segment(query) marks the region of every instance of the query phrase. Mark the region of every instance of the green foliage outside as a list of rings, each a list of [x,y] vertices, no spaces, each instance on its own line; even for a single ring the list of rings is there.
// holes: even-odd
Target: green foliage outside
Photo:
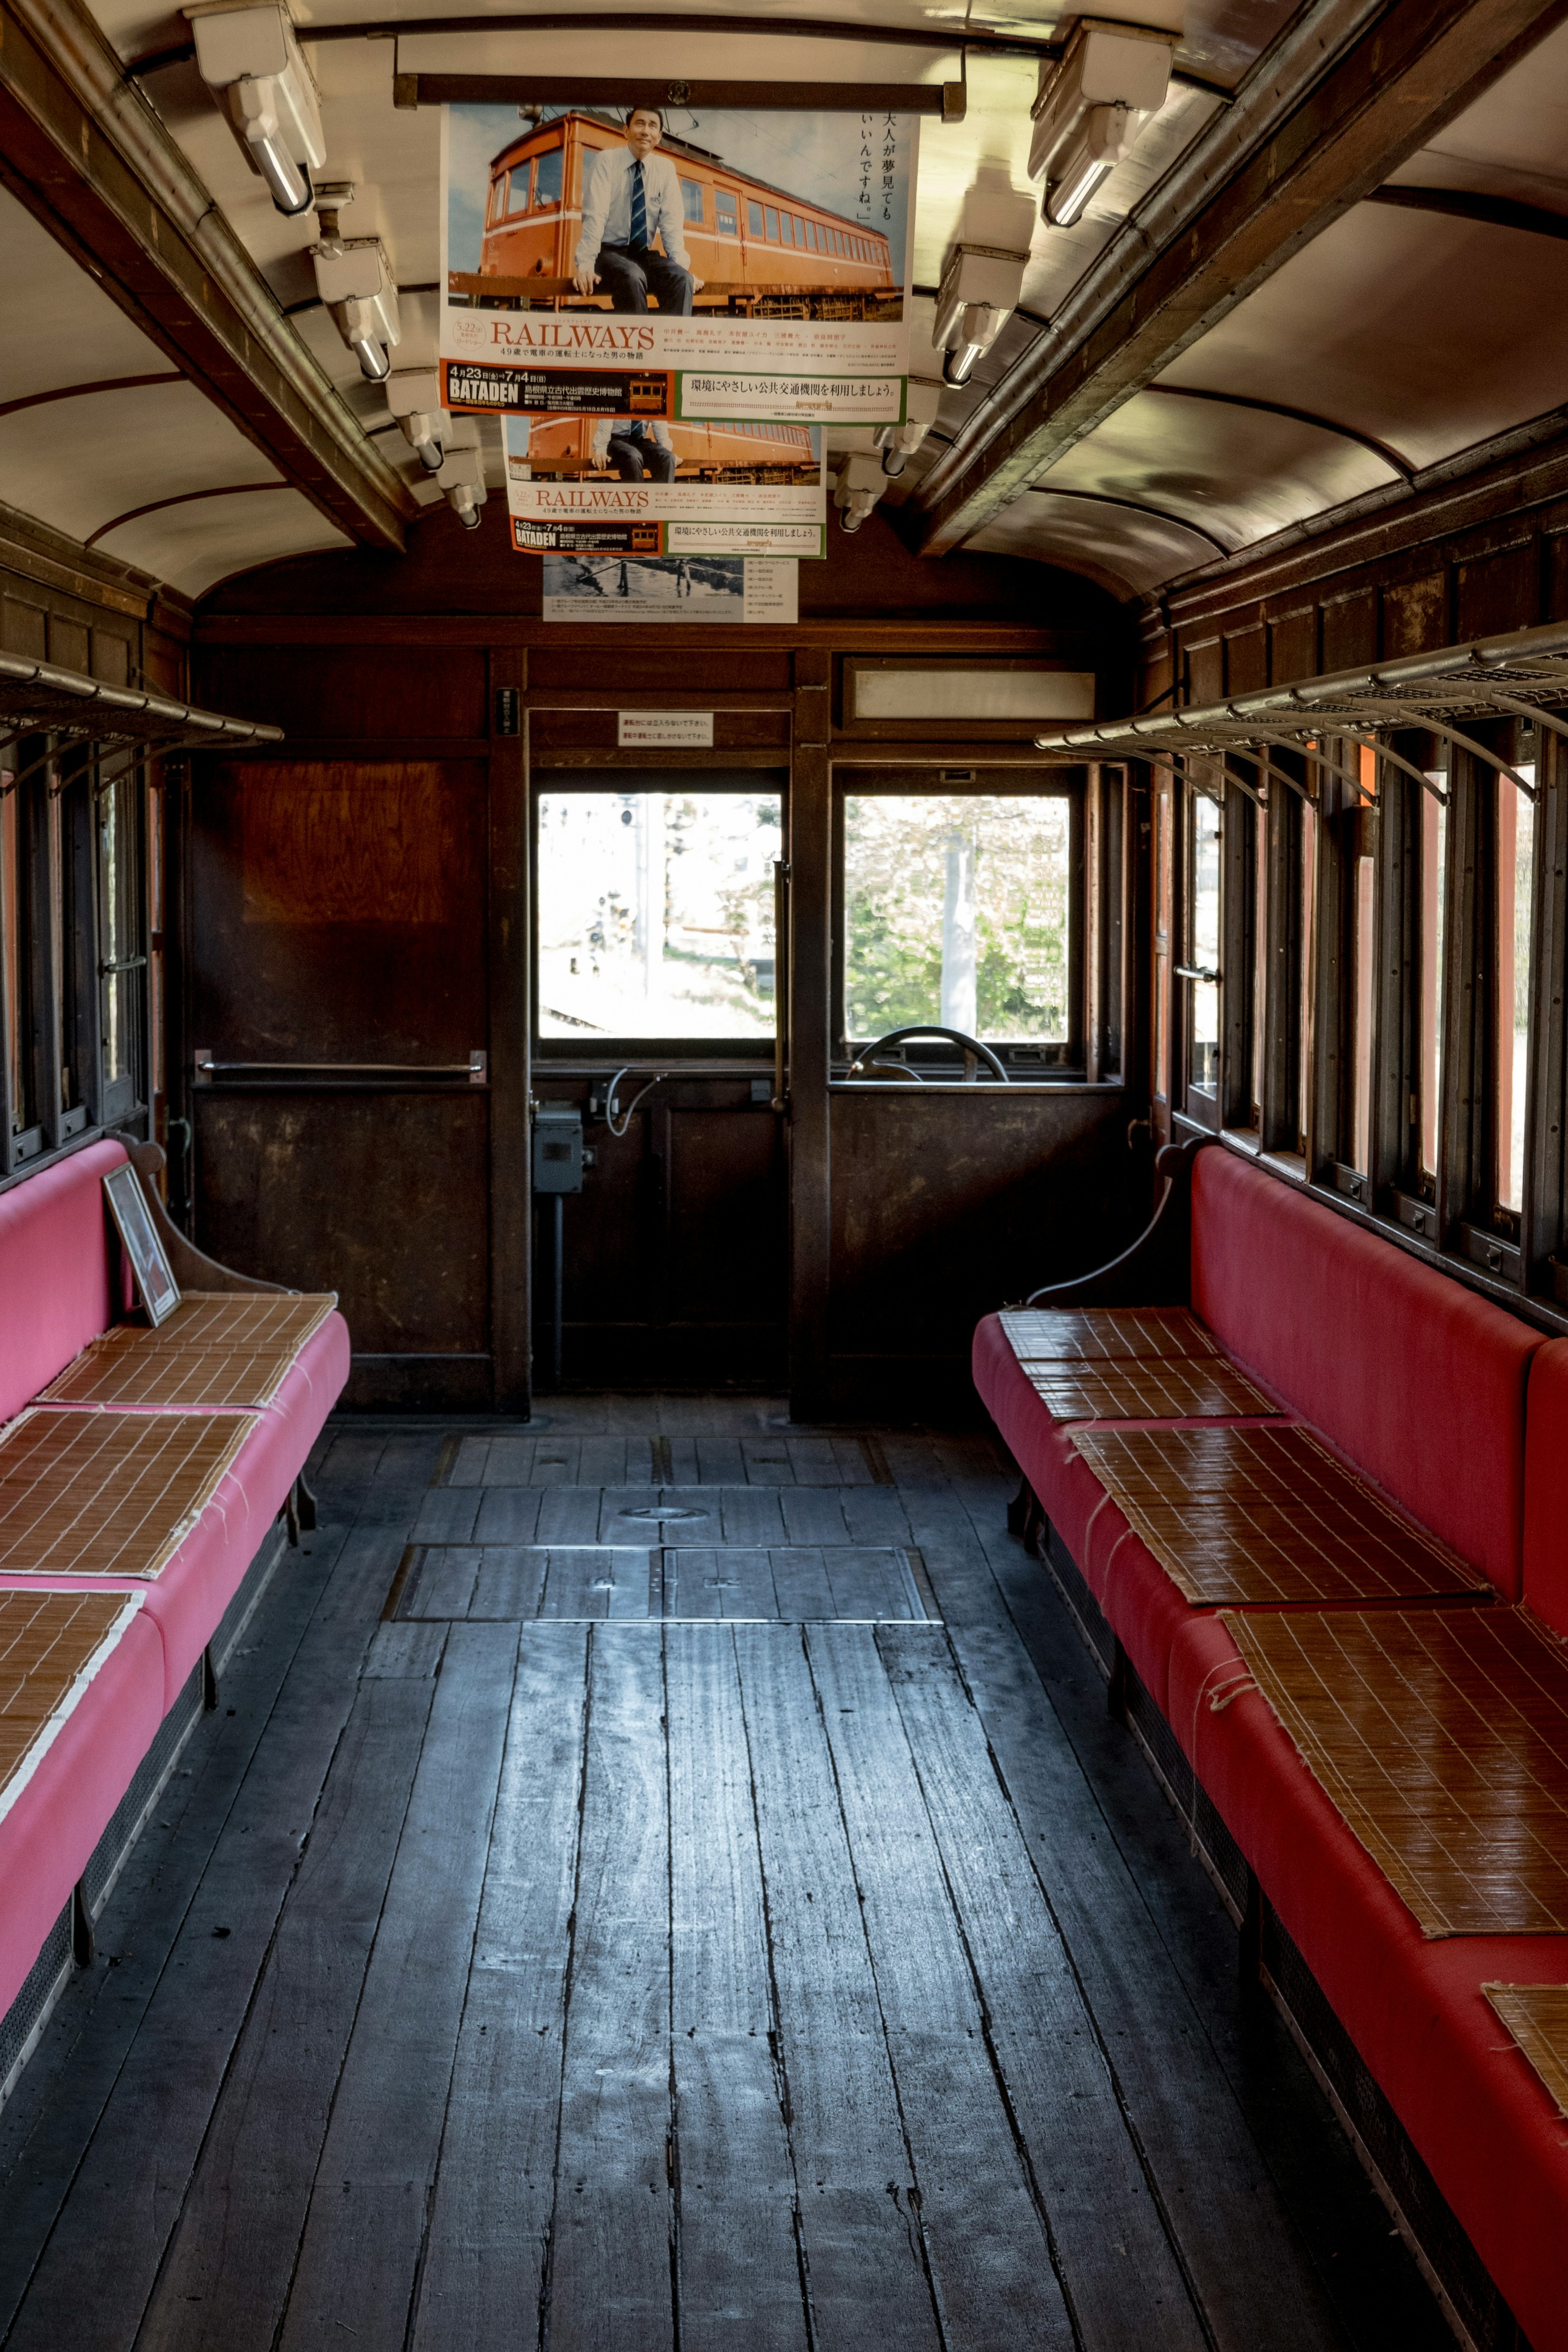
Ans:
[[[980,799],[867,796],[846,804],[846,1008],[848,1034],[861,1043],[893,1028],[941,1017],[943,918],[951,844],[957,834],[973,843],[977,1026],[981,1036],[1000,1041],[1064,1042],[1068,1032],[1068,808],[1066,800],[1020,796]]]

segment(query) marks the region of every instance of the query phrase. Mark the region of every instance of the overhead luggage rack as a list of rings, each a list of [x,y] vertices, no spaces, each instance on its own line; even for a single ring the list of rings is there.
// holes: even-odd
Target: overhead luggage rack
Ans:
[[[1415,779],[1440,799],[1443,787],[1381,740],[1388,732],[1426,729],[1507,776],[1533,801],[1534,782],[1456,722],[1523,717],[1566,738],[1568,720],[1553,714],[1568,698],[1568,628],[1554,625],[1242,695],[1218,703],[1106,723],[1073,727],[1036,738],[1036,749],[1077,762],[1089,756],[1142,759],[1163,766],[1184,757],[1243,760],[1266,779],[1315,801],[1320,791],[1310,776],[1295,776],[1267,755],[1279,750],[1303,759],[1314,775],[1336,774],[1364,798],[1374,798],[1353,768],[1327,747],[1326,739],[1349,739]]]
[[[0,652],[0,751],[22,736],[46,733],[108,745],[133,745],[162,751],[280,741],[283,730],[276,727],[205,710],[148,690],[115,686],[57,666]]]

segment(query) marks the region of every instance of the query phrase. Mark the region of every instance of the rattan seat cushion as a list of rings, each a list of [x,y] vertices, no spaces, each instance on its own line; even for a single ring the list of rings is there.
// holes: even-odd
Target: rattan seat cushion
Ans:
[[[188,1293],[156,1329],[121,1323],[104,1334],[102,1345],[165,1350],[209,1350],[297,1353],[337,1306],[337,1294],[249,1293]]]
[[[1560,2116],[1568,2119],[1568,1984],[1527,1985],[1487,1982],[1480,1989],[1542,2083]]]
[[[1225,1613],[1224,1626],[1310,1773],[1428,1936],[1568,1933],[1568,1646],[1521,1608]]]
[[[120,1592],[20,1591],[0,1591],[0,1820],[10,1811],[51,1736],[141,1605],[135,1598]]]
[[[170,1348],[153,1345],[156,1334],[141,1334],[139,1343],[127,1344],[109,1339],[94,1342],[42,1392],[45,1404],[178,1409],[261,1409],[272,1403],[296,1359],[290,1349],[258,1349],[211,1346]]]
[[[1244,1415],[1268,1417],[1279,1410],[1223,1356],[1200,1358],[1146,1358],[1085,1363],[1026,1361],[1022,1367],[1052,1417],[1058,1421],[1172,1420]]]
[[[211,1500],[258,1422],[244,1414],[58,1411],[41,1407],[24,1413],[0,1434],[0,1575],[73,1573],[155,1578],[166,1567]]]
[[[1485,1578],[1403,1517],[1302,1428],[1096,1430],[1075,1433],[1072,1443],[1117,1504],[1128,1524],[1187,1601],[1195,1605],[1281,1606],[1463,1597],[1490,1591]]]
[[[1001,1326],[1020,1361],[1065,1363],[1215,1356],[1220,1352],[1210,1332],[1186,1309],[1121,1310],[1091,1308],[1070,1310],[1007,1309],[1000,1314]]]

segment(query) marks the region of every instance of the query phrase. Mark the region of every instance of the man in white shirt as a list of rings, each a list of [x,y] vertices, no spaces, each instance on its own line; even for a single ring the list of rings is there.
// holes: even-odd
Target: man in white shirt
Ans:
[[[574,255],[574,281],[579,293],[608,292],[617,313],[646,313],[650,290],[665,314],[690,315],[694,293],[704,282],[691,274],[684,236],[683,207],[678,173],[671,159],[656,154],[664,130],[658,107],[640,104],[630,109],[625,123],[626,146],[595,153],[585,173],[582,229]],[[663,252],[651,250],[656,235],[662,237]]]
[[[675,479],[677,461],[668,427],[662,421],[605,416],[597,421],[591,446],[595,466],[613,465],[622,481],[637,482],[648,477],[661,483]]]

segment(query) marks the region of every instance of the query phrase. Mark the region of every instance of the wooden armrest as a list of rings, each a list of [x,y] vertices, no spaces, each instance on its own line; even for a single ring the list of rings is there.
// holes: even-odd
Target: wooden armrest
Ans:
[[[1200,1135],[1182,1143],[1163,1146],[1155,1158],[1155,1171],[1165,1179],[1164,1189],[1149,1224],[1125,1252],[1095,1272],[1071,1281],[1037,1289],[1024,1303],[1034,1308],[1126,1307],[1189,1305],[1191,1284],[1190,1172],[1197,1152],[1216,1139]]]
[[[239,1275],[216,1262],[198,1250],[169,1218],[156,1182],[165,1162],[165,1152],[155,1143],[121,1138],[139,1179],[153,1224],[163,1244],[172,1273],[182,1292],[246,1294],[256,1293],[290,1295],[288,1286]]]

